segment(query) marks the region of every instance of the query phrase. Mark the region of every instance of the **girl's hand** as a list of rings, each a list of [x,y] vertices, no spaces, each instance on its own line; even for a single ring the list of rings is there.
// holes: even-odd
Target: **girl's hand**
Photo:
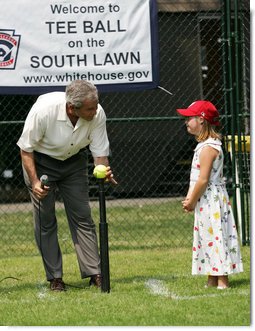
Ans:
[[[185,212],[189,212],[194,211],[196,204],[191,202],[189,198],[184,198],[186,199],[182,201],[183,208]]]

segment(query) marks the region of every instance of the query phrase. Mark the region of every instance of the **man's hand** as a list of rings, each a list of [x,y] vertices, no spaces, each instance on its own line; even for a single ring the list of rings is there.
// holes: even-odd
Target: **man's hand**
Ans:
[[[111,170],[110,166],[107,166],[106,181],[106,182],[110,182],[115,185],[116,185],[118,184],[116,180],[115,181],[114,176]]]
[[[42,188],[42,184],[40,180],[38,180],[34,182],[32,186],[32,190],[34,195],[40,200],[44,199],[47,195],[49,191],[50,187],[45,185]]]

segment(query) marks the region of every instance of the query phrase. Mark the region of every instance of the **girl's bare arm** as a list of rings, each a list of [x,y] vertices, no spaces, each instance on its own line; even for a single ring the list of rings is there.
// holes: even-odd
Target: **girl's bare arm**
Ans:
[[[205,146],[202,150],[200,154],[200,174],[192,192],[191,193],[187,195],[186,199],[182,202],[184,210],[188,212],[194,210],[197,203],[197,202],[202,195],[206,189],[210,176],[214,160],[215,160],[219,152],[215,149],[209,146]]]

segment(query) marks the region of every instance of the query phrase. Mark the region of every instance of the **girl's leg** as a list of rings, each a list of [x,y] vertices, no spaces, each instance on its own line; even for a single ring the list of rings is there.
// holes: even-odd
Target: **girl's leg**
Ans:
[[[209,287],[217,287],[218,285],[218,276],[208,276],[208,280],[207,285]]]
[[[218,288],[221,289],[228,288],[229,286],[228,276],[218,276]]]

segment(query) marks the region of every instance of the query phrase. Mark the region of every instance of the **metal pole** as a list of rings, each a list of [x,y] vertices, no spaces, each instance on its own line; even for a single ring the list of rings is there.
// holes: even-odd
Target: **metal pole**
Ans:
[[[240,65],[241,43],[240,36],[240,22],[241,18],[239,18],[239,0],[234,0],[234,26],[235,58],[235,91],[236,103],[235,101],[236,111],[237,115],[236,120],[238,140],[238,157],[237,161],[238,163],[239,185],[237,189],[237,208],[239,220],[239,230],[243,236],[241,236],[243,246],[246,242],[245,216],[244,207],[244,190],[243,185],[244,181],[243,177],[244,171],[243,162],[243,158],[244,152],[243,147],[245,143],[245,137],[242,133],[243,119],[240,105],[242,104],[240,99],[241,89],[241,84],[239,72],[242,67]]]
[[[232,185],[233,191],[233,211],[236,223],[238,221],[237,206],[236,200],[237,196],[236,188],[236,160],[235,145],[236,123],[236,117],[234,101],[233,88],[233,72],[234,70],[232,60],[233,53],[232,50],[232,41],[233,35],[232,37],[231,20],[231,1],[229,0],[224,1],[226,8],[225,14],[226,12],[225,20],[226,24],[227,44],[228,60],[227,58],[228,68],[227,66],[228,72],[228,82],[227,91],[229,94],[229,104],[231,116],[231,137],[232,135],[231,147],[233,152],[232,159],[232,177],[233,181]]]
[[[101,290],[103,292],[110,292],[110,284],[109,263],[109,258],[108,237],[108,225],[106,221],[106,214],[105,193],[104,183],[105,179],[103,177],[102,179],[98,179],[99,189],[99,195],[100,217],[99,229],[100,239],[100,247],[101,269],[101,277],[102,275]]]

